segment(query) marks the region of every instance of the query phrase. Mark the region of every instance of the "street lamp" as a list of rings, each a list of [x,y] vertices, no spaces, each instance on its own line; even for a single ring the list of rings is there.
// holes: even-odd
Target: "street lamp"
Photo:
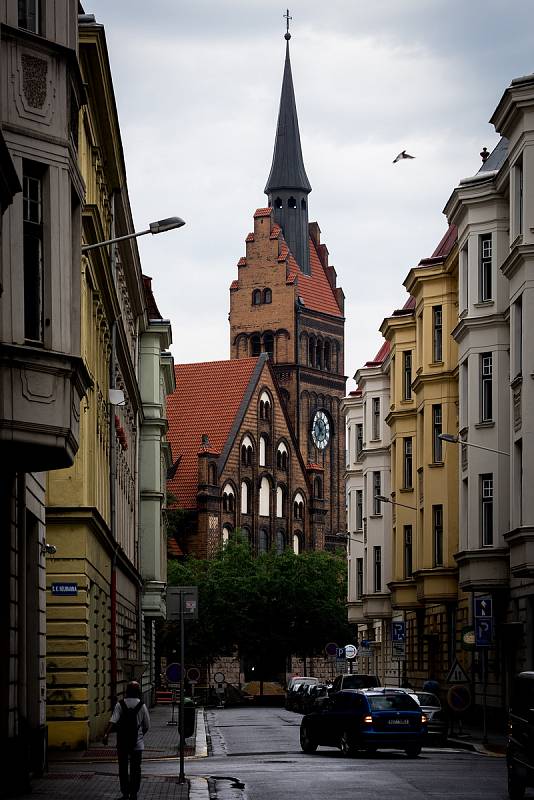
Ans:
[[[345,532],[341,531],[336,533],[335,536],[336,538],[344,540],[347,542],[351,539],[361,543],[363,540],[363,534],[358,535]]]
[[[148,229],[138,232],[136,232],[97,243],[85,245],[82,246],[82,252],[86,252],[90,250],[106,246],[117,242],[142,236],[148,234],[156,234],[168,231],[173,229],[182,227],[186,224],[184,220],[179,217],[170,217],[150,223]]]
[[[461,439],[459,435],[455,435],[447,433],[443,433],[438,435],[439,439],[446,442],[451,443],[464,445],[480,449],[510,457],[510,453],[502,450],[481,445]]]
[[[381,502],[385,502],[390,504],[417,511],[417,508],[412,506],[395,501],[383,495],[375,495],[373,498]]]

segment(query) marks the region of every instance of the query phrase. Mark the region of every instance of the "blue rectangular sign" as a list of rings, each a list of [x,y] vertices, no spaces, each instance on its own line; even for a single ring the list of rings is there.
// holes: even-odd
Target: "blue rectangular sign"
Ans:
[[[405,642],[405,621],[393,621],[391,630],[393,642]]]
[[[477,618],[475,626],[475,642],[476,646],[491,646],[493,639],[493,619],[491,618]]]
[[[78,584],[73,582],[58,582],[51,584],[51,594],[58,596],[76,596],[78,592]]]
[[[475,618],[492,618],[492,596],[484,596],[482,597],[476,597],[474,603],[475,601],[475,607],[474,614]]]

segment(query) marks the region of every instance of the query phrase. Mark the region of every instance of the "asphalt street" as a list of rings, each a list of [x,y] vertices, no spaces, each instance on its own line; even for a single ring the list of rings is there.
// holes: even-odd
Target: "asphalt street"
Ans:
[[[340,800],[360,798],[367,800],[486,800],[507,800],[505,758],[457,749],[430,747],[424,749],[418,758],[409,760],[403,752],[385,751],[373,757],[363,754],[353,759],[344,758],[337,749],[321,748],[312,756],[301,753],[299,741],[300,715],[280,708],[252,708],[207,709],[208,757],[186,759],[185,777],[204,777],[209,779],[211,800]],[[178,764],[175,758],[143,762],[143,775],[169,778],[178,774]],[[97,764],[98,774],[116,773],[116,764]],[[141,787],[140,800],[148,789],[149,780]],[[526,797],[534,798],[532,790]]]

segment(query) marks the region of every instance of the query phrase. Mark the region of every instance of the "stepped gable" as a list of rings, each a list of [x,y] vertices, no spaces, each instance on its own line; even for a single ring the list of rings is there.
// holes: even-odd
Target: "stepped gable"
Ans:
[[[175,474],[168,482],[168,490],[176,498],[179,508],[194,509],[197,505],[198,477],[198,454],[202,446],[202,435],[208,435],[210,452],[221,454],[246,391],[258,362],[258,357],[231,360],[175,365],[176,391],[167,398],[167,415],[169,426],[167,437],[170,442],[175,457],[182,456]]]

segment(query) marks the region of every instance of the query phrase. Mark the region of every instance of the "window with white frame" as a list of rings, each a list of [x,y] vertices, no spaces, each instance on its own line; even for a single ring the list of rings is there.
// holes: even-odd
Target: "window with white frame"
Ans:
[[[356,521],[355,519],[356,526],[356,530],[363,530],[363,490],[356,490],[355,494],[356,496]]]
[[[480,474],[480,491],[481,513],[481,532],[482,546],[493,546],[493,474]]]
[[[480,398],[480,421],[483,422],[491,421],[493,419],[492,408],[492,353],[482,353],[480,356],[480,387],[481,391]]]
[[[356,424],[355,429],[356,427],[356,460],[358,460],[359,456],[363,449],[363,424]]]
[[[403,437],[403,466],[404,488],[409,490],[413,485],[413,449],[412,451],[413,442],[412,437]]]
[[[433,530],[433,566],[436,567],[443,566],[443,505],[433,505],[432,508]]]
[[[266,466],[267,460],[267,448],[268,440],[265,435],[261,435],[259,443],[259,466]]]
[[[436,404],[432,406],[432,433],[433,455],[433,463],[441,463],[443,460],[443,453],[442,440],[439,438],[442,433],[442,404]]]
[[[24,336],[27,341],[42,344],[44,335],[44,262],[43,199],[43,174],[40,166],[31,162],[23,161],[23,275],[24,297]]]
[[[469,264],[468,245],[462,248],[460,255],[460,284],[459,288],[460,302],[460,312],[464,311],[468,308],[469,300]]]
[[[277,487],[276,504],[276,516],[280,518],[285,516],[285,508],[286,504],[285,499],[285,492],[284,487],[280,486]]]
[[[432,306],[433,337],[433,362],[441,362],[443,359],[443,314],[441,305]]]
[[[249,486],[247,481],[242,481],[241,486],[241,514],[250,514],[250,499]]]
[[[382,592],[382,574],[381,551],[381,546],[373,546],[373,556],[374,578],[374,592]]]
[[[381,501],[377,499],[380,494],[381,496],[381,473],[378,471],[374,471],[372,474],[373,488],[373,515],[382,515],[382,506]]]
[[[479,301],[484,302],[492,299],[492,234],[484,234],[479,236]]]
[[[372,398],[372,439],[376,440],[380,439],[380,398]]]

